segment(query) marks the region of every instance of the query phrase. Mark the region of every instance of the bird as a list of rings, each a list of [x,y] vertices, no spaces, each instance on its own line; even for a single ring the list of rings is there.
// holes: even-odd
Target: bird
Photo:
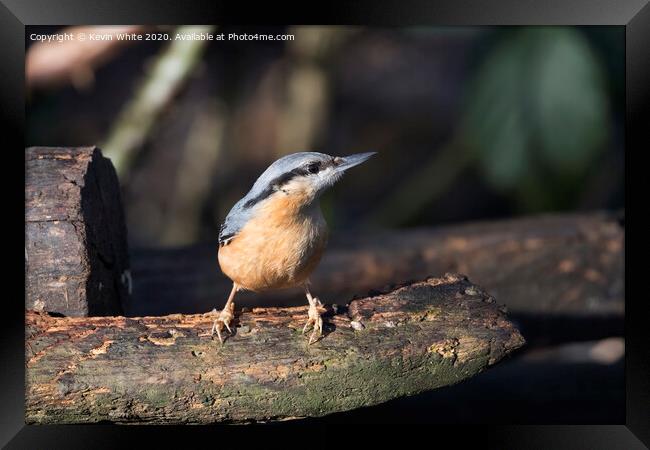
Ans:
[[[299,152],[286,155],[273,162],[257,179],[248,193],[234,205],[221,225],[218,238],[218,262],[222,272],[233,282],[231,291],[223,309],[218,314],[215,308],[211,312],[217,315],[209,335],[217,333],[219,340],[223,345],[222,331],[224,327],[232,334],[230,326],[234,318],[234,299],[237,292],[245,290],[259,292],[302,286],[309,304],[307,319],[302,331],[303,336],[311,325],[312,329],[308,345],[322,338],[324,307],[320,300],[311,294],[309,277],[319,263],[327,244],[329,231],[320,208],[320,196],[338,181],[347,170],[367,160],[377,152],[358,153],[347,156],[333,156],[317,152]]]

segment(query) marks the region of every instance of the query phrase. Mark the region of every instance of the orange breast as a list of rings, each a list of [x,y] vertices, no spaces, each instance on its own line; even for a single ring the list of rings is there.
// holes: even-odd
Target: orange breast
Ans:
[[[308,210],[302,210],[292,197],[279,193],[268,199],[255,215],[228,244],[219,248],[218,258],[221,269],[232,280],[245,289],[256,291],[284,288],[298,285],[305,281],[317,266],[326,247],[328,231],[318,204],[314,204]]]

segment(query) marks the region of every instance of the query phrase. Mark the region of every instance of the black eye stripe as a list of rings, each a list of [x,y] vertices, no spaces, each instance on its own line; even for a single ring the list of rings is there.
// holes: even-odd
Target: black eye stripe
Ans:
[[[247,201],[243,206],[245,208],[249,208],[253,206],[266,198],[295,178],[299,176],[305,176],[317,173],[324,168],[322,162],[318,161],[315,161],[294,169],[279,176],[270,182],[267,188],[265,189],[255,197]]]

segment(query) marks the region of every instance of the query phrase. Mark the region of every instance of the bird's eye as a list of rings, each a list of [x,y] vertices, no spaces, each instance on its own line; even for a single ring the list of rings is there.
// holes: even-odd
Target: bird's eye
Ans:
[[[309,164],[307,167],[308,172],[312,174],[315,174],[319,172],[320,168],[320,163],[316,162]]]

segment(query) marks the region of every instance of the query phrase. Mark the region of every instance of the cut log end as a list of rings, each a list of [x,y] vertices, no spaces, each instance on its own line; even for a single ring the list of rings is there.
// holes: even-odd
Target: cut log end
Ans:
[[[43,147],[26,148],[25,220],[26,224],[25,254],[26,274],[26,308],[59,313],[71,316],[104,315],[122,314],[129,306],[129,267],[126,230],[121,203],[118,179],[110,160],[104,158],[96,147],[67,148]]]
[[[208,336],[214,317],[209,314],[134,318],[116,317],[62,318],[32,311],[27,311],[26,364],[27,380],[26,419],[28,423],[72,423],[109,421],[119,423],[180,423],[249,422],[320,416],[370,405],[456,383],[479,373],[525,343],[523,338],[491,296],[462,276],[449,274],[443,278],[431,278],[350,302],[346,307],[328,308],[324,338],[308,346],[308,335],[301,334],[308,308],[256,308],[251,311],[238,311],[232,334],[223,345]]]

